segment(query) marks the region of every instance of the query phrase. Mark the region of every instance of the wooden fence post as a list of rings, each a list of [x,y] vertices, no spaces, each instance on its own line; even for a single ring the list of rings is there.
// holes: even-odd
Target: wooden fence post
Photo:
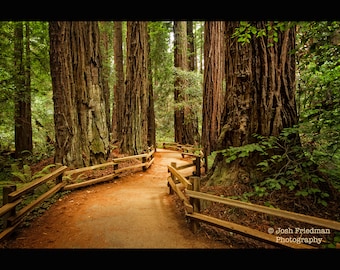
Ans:
[[[208,171],[208,157],[206,153],[204,151],[204,170],[206,174]]]
[[[200,177],[195,176],[191,176],[190,175],[189,180],[192,184],[192,190],[195,191],[200,191]],[[200,199],[190,197],[190,202],[193,206],[193,211],[195,214],[195,212],[199,213],[200,211]],[[192,223],[192,230],[195,234],[197,232],[200,226],[199,222],[197,220],[193,219],[191,225]]]
[[[176,169],[177,167],[177,163],[175,162],[171,162],[171,167],[172,167]],[[172,174],[173,180],[176,180],[173,178],[175,178]]]
[[[4,205],[11,202],[10,200],[9,202],[9,197],[8,195],[12,192],[16,191],[17,189],[16,185],[11,185],[7,186],[4,186],[3,189],[3,205]],[[4,229],[7,228],[8,223],[7,220],[10,216],[14,216],[16,214],[16,210],[14,207],[12,210],[7,213],[3,216],[3,227]]]
[[[170,195],[174,194],[174,192],[170,184],[169,183],[168,181],[167,185],[169,188],[169,193]],[[170,165],[174,168],[176,168],[177,164],[176,166],[176,162],[171,162],[171,163]],[[175,180],[176,177],[171,173],[171,177],[174,182],[175,183],[176,183]],[[169,173],[169,170],[168,171]]]
[[[56,185],[62,182],[63,174],[60,174],[60,175],[56,177],[55,182]],[[60,163],[56,164],[56,169],[60,168],[62,165],[63,164]]]
[[[195,161],[196,169],[195,176],[201,177],[199,176],[201,176],[201,157],[197,156]]]
[[[146,157],[142,157],[142,163],[146,163],[147,161]],[[143,166],[142,169],[144,171],[146,171],[147,167],[145,166]]]
[[[113,166],[114,173],[117,169],[118,171],[118,163],[115,163]],[[118,175],[116,175],[115,174],[114,179],[117,179],[118,177]]]

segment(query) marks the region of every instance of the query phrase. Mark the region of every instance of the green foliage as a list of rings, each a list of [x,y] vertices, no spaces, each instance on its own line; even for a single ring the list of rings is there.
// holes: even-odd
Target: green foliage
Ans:
[[[79,183],[83,182],[86,178],[85,174],[82,173],[82,174],[77,175],[75,179],[73,179],[72,175],[67,175],[63,176],[63,181],[66,181],[67,184],[75,183]]]
[[[238,147],[233,147],[220,151],[225,157],[226,162],[229,163],[241,158],[248,158],[251,153],[258,153],[263,159],[257,163],[258,171],[262,172],[263,179],[253,179],[252,186],[253,184],[254,191],[242,195],[243,199],[248,199],[253,196],[263,197],[269,195],[271,192],[280,190],[284,187],[289,191],[294,192],[295,196],[309,197],[313,199],[318,203],[326,206],[329,194],[320,188],[320,183],[325,182],[323,178],[319,176],[317,164],[314,163],[305,152],[303,147],[296,143],[296,139],[299,134],[299,129],[296,127],[283,129],[280,135],[276,137],[271,135],[267,137],[256,134],[254,136],[258,142],[245,145]]]
[[[319,22],[306,22],[300,23],[297,38],[298,44],[300,44],[297,55],[298,63],[298,82],[297,86],[298,105],[300,118],[301,140],[306,153],[311,160],[319,165],[320,170],[333,179],[334,184],[340,191],[340,139],[340,93],[339,89],[340,85],[340,51],[339,47],[340,41],[340,23],[336,21],[321,21]]]
[[[250,43],[252,36],[259,37],[266,36],[270,42],[269,41],[267,46],[273,46],[273,42],[277,42],[278,40],[278,32],[280,31],[284,31],[291,24],[288,22],[280,22],[276,21],[267,23],[265,28],[258,28],[251,23],[247,21],[241,21],[240,26],[236,28],[234,34],[233,32],[232,38],[237,38],[237,41],[241,43],[242,44]]]
[[[282,187],[286,187],[290,191],[295,191],[295,195],[304,197],[308,196],[315,199],[319,203],[325,206],[327,205],[326,198],[330,196],[328,193],[320,189],[320,183],[326,181],[321,177],[319,175],[317,165],[311,160],[305,152],[302,146],[294,144],[291,140],[291,135],[299,136],[297,128],[286,128],[275,140],[276,147],[281,150],[282,155],[273,155],[259,163],[257,165],[262,172],[269,173],[265,180],[259,183],[258,186],[263,187],[269,192],[276,190],[280,190]],[[295,140],[295,136],[293,136],[293,140]],[[268,148],[268,152],[272,149]],[[262,137],[260,138],[266,140],[266,139]]]
[[[202,108],[202,75],[196,71],[186,71],[179,68],[174,68],[175,78],[182,82],[180,86],[176,86],[180,93],[179,94],[181,102],[176,102],[175,108],[179,109],[180,108],[184,108],[188,106],[190,107],[192,111],[197,112],[201,112]]]
[[[218,153],[222,153],[225,158],[226,156],[225,161],[228,163],[230,163],[235,160],[239,158],[249,157],[250,153],[252,153],[256,151],[260,152],[262,154],[266,154],[266,152],[264,150],[262,145],[258,143],[254,143],[250,144],[247,144],[242,146],[236,147],[231,146],[226,149],[218,151],[215,152]]]
[[[11,166],[12,170],[11,174],[17,178],[17,179],[23,183],[28,183],[38,178],[42,177],[46,175],[50,172],[49,168],[55,167],[55,164],[50,164],[46,166],[41,170],[33,174],[32,173],[30,165],[24,164],[21,170],[16,162]]]
[[[340,243],[340,232],[335,230],[334,235],[331,239],[329,236],[327,240],[329,241],[328,243],[324,245],[324,248],[337,248],[336,244]]]
[[[155,122],[157,131],[156,134],[156,141],[174,141],[173,115],[173,106],[174,102],[173,98],[174,88],[173,59],[173,52],[171,46],[170,34],[172,30],[172,26],[171,22],[163,21],[165,22],[148,22],[148,31],[150,39],[150,54],[154,95]]]
[[[47,151],[50,145],[46,145],[46,137],[54,138],[53,111],[53,106],[51,80],[49,68],[49,45],[48,22],[41,21],[24,22],[29,25],[30,47],[30,83],[32,94],[32,126],[33,132],[34,154],[37,159],[46,157],[45,153],[51,154],[51,150]],[[0,50],[1,54],[0,61],[0,81],[1,85],[0,98],[0,105],[2,109],[0,113],[0,150],[4,149],[9,150],[14,149],[14,102],[15,90],[13,78],[14,71],[13,70],[13,54],[14,22],[8,21],[0,22]],[[26,59],[24,54],[23,59]],[[26,32],[24,36],[26,39]]]

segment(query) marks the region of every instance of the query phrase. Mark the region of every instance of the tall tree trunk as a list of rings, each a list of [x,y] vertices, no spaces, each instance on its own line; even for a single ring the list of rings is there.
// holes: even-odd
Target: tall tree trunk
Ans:
[[[174,93],[175,107],[174,118],[175,138],[175,142],[183,144],[194,144],[199,141],[198,123],[197,117],[195,117],[195,112],[192,111],[191,107],[187,105],[188,99],[188,95],[184,92],[187,85],[185,78],[184,78],[178,74],[175,79],[175,83],[174,84],[175,88]],[[174,66],[179,69],[184,71],[188,71],[188,54],[187,31],[187,25],[186,21],[175,21],[174,24]]]
[[[110,71],[109,64],[110,66],[109,57],[109,32],[108,32],[110,28],[111,31],[111,22],[108,22],[105,21],[101,22],[103,30],[104,31],[100,31],[100,42],[102,45],[102,51],[101,53],[103,61],[102,67],[103,81],[103,90],[105,103],[106,117],[107,124],[108,128],[108,131],[110,134],[112,130],[111,125],[112,123],[110,115],[111,115],[110,108],[110,96],[109,81]]]
[[[203,89],[203,108],[202,131],[202,143],[205,155],[209,156],[216,148],[217,141],[220,134],[221,126],[221,118],[223,110],[223,103],[224,93],[223,84],[225,76],[225,21],[205,21],[204,40],[204,62],[205,66],[204,70]]]
[[[147,22],[143,21],[127,21],[127,51],[126,74],[126,95],[124,103],[124,110],[123,138],[121,148],[122,152],[131,155],[139,154],[148,149],[148,111],[149,93],[148,62],[148,53]]]
[[[14,32],[14,58],[15,76],[14,75],[15,84],[15,154],[16,158],[22,158],[32,153],[33,148],[32,137],[31,106],[31,97],[30,74],[30,63],[29,28],[28,21],[26,24],[26,60],[25,58],[24,49],[23,22],[16,22]]]
[[[187,70],[187,54],[186,25],[186,21],[174,21],[174,64],[175,68],[178,68],[183,70]],[[185,143],[184,139],[184,110],[182,106],[176,106],[175,109],[174,114],[175,142],[180,143]],[[183,102],[184,98],[183,93],[181,93],[181,87],[184,83],[179,76],[175,76],[175,81],[174,98],[175,104]]]
[[[156,126],[155,119],[154,100],[153,85],[152,80],[153,82],[152,73],[152,67],[150,53],[150,37],[148,33],[147,44],[146,42],[147,47],[148,57],[147,62],[148,60],[148,82],[149,80],[148,86],[149,84],[148,95],[149,98],[148,103],[148,146],[153,146],[156,150]]]
[[[194,71],[197,70],[197,58],[195,46],[195,39],[193,27],[193,21],[188,21],[187,23],[187,27],[188,45],[188,68],[190,71]]]
[[[124,75],[123,52],[122,27],[122,21],[114,21],[114,37],[113,35],[114,50],[115,76],[114,91],[113,95],[114,99],[112,113],[112,136],[114,141],[118,141],[121,143],[123,136],[122,130],[123,128],[124,106],[125,90]]]
[[[291,27],[284,31],[277,31],[277,41],[273,40],[265,22],[259,21],[251,24],[258,29],[266,29],[266,36],[252,37],[250,43],[241,44],[231,37],[239,23],[234,21],[226,23],[227,40],[226,44],[227,54],[226,65],[227,71],[225,103],[221,126],[221,132],[218,142],[218,149],[222,150],[232,146],[236,147],[255,142],[254,133],[266,136],[278,136],[283,128],[290,127],[298,123],[295,96],[295,57],[294,53],[295,43],[295,28]],[[217,154],[213,166],[208,175],[209,184],[229,184],[237,182],[246,183],[253,179],[256,172],[256,166],[261,157],[253,153],[247,158],[238,159],[228,164],[222,154]]]
[[[99,33],[98,22],[94,21],[85,22],[70,21],[72,22],[57,21],[49,23],[50,39],[50,61],[53,91],[54,109],[55,134],[56,138],[55,149],[55,162],[60,163],[72,167],[81,167],[101,163],[106,161],[109,153],[109,137],[107,124],[105,99],[103,91],[102,70],[99,42]]]
[[[199,111],[195,111],[189,107],[186,108],[187,113],[185,115],[185,126],[188,131],[189,131],[190,135],[187,140],[189,144],[201,144],[201,137],[199,133],[199,127],[198,113],[202,113]],[[196,57],[195,40],[193,29],[193,21],[188,21],[187,24],[188,49],[188,70],[191,71],[197,71]],[[192,97],[188,96],[187,98],[189,99]]]

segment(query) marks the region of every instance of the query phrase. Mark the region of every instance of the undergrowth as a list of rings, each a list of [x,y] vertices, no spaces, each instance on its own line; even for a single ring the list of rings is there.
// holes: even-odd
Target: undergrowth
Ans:
[[[284,129],[279,136],[262,136],[254,133],[257,142],[237,147],[230,147],[224,150],[220,151],[225,157],[226,162],[229,163],[237,159],[250,157],[251,154],[255,152],[261,156],[261,161],[257,163],[257,171],[261,172],[262,178],[252,182],[252,191],[243,193],[237,197],[243,200],[248,200],[252,198],[267,197],[275,191],[283,191],[293,192],[296,197],[302,197],[318,204],[326,206],[329,198],[335,199],[340,191],[339,186],[339,179],[334,171],[327,173],[320,165],[315,162],[315,158],[309,153],[305,151],[303,145],[294,143],[291,138],[295,138],[299,131],[297,127]],[[323,157],[328,154],[324,152]]]

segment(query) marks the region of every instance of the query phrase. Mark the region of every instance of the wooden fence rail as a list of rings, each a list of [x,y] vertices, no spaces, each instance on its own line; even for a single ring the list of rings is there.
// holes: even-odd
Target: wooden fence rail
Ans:
[[[2,230],[0,230],[0,241],[11,234],[25,218],[28,213],[41,204],[45,200],[58,192],[70,190],[111,180],[119,175],[123,171],[139,168],[146,170],[153,164],[155,150],[152,146],[147,153],[143,154],[119,158],[115,158],[111,161],[106,163],[91,166],[72,170],[67,170],[68,166],[61,166],[50,173],[40,178],[33,181],[24,187],[18,190],[15,185],[7,186],[3,187],[3,205],[0,209],[0,217],[2,220]],[[109,166],[113,166],[113,173],[108,175],[88,180],[82,178],[83,182],[67,184],[67,180],[74,174],[77,174],[88,171],[103,168]],[[31,194],[40,186],[51,180],[55,180],[54,186],[50,188],[36,199],[32,201],[27,205],[23,205],[23,197]],[[119,168],[119,163],[133,159],[140,159],[143,161],[139,164],[133,165],[122,168]],[[17,207],[19,208],[21,205],[21,209],[17,211]]]
[[[197,176],[201,176],[201,170],[202,168],[207,169],[206,162],[202,148],[194,145],[189,144],[185,144],[185,145],[179,143],[173,142],[164,142],[163,145],[163,149],[169,149],[182,152],[181,153],[183,159],[186,156],[191,157],[193,163],[196,167],[195,174]],[[182,166],[186,167],[190,167],[193,166],[189,163],[185,165]]]
[[[59,176],[67,169],[67,166],[62,166],[47,175],[33,181],[28,185],[18,190],[17,190],[15,185],[9,186],[4,187],[3,192],[3,205],[0,209],[0,215],[3,219],[3,225],[4,229],[0,234],[0,240],[11,233],[24,219],[25,215],[49,197],[60,191],[65,184],[61,180]],[[16,211],[16,207],[22,203],[22,197],[30,193],[39,186],[45,183],[50,180],[55,180],[55,186],[51,188],[46,192],[41,195],[36,199],[27,205],[23,207],[18,211]]]
[[[193,222],[192,229],[195,232],[199,226],[199,222],[204,222],[210,225],[239,234],[244,236],[262,241],[276,246],[292,248],[307,249],[315,249],[316,247],[312,245],[302,243],[279,241],[278,240],[277,236],[244,226],[236,223],[223,220],[200,213],[200,207],[203,201],[215,202],[231,206],[267,214],[273,216],[275,216],[322,227],[335,230],[340,232],[340,222],[329,220],[288,211],[254,204],[250,203],[222,197],[202,192],[200,192],[200,178],[196,176],[184,176],[174,165],[169,165],[168,168],[170,175],[167,179],[170,188],[169,193],[171,194],[176,193],[178,197],[182,200],[184,206],[186,217],[190,218]]]
[[[68,184],[63,187],[62,191],[70,190],[87,186],[103,182],[110,181],[117,177],[118,177],[119,173],[123,172],[123,171],[141,168],[145,171],[147,169],[153,164],[154,158],[155,149],[151,149],[148,153],[143,154],[112,159],[112,161],[105,163],[91,166],[72,170],[65,171],[63,175],[65,179],[70,177],[71,175],[85,172],[106,167],[113,166],[113,173],[97,178],[83,181],[76,183]],[[125,161],[133,159],[141,159],[142,163],[121,168],[119,168],[119,163]]]

